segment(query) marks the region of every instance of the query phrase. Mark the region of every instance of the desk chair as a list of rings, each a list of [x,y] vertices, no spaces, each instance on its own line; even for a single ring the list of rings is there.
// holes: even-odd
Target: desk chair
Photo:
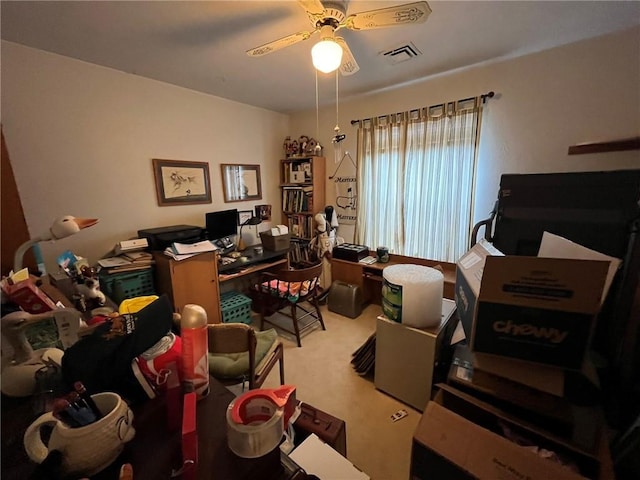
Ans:
[[[320,285],[320,276],[322,272],[322,263],[310,267],[293,270],[282,270],[274,272],[263,272],[259,283],[251,289],[250,295],[254,301],[254,307],[260,314],[260,329],[266,323],[276,324],[266,318],[277,312],[292,319],[294,331],[289,330],[278,325],[282,329],[296,336],[298,347],[302,347],[300,333],[313,326],[315,322],[319,322],[323,330],[326,330],[318,303],[318,296],[321,292]],[[309,316],[314,320],[301,329],[298,322]],[[302,307],[302,302],[308,302],[313,308]],[[300,311],[304,312],[301,316],[297,316]]]
[[[284,385],[284,371],[283,344],[278,340],[277,333],[274,329],[258,332],[248,325],[241,323],[227,323],[225,324],[208,324],[208,333],[209,365],[210,374],[225,385],[237,384],[240,380],[243,384],[248,381],[250,389],[260,388],[273,367],[279,361],[280,377],[280,384]]]

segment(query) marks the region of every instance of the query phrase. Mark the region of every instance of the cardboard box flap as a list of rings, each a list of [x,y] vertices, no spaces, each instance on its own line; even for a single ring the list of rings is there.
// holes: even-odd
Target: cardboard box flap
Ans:
[[[596,369],[589,357],[585,358],[582,367],[579,371],[571,371],[550,366],[488,354],[477,353],[473,354],[473,367],[480,370],[526,385],[537,390],[561,397],[574,397],[579,394],[583,398],[585,389],[584,384],[589,383],[594,397],[600,388],[600,383]],[[581,377],[583,385],[578,394],[566,389],[566,384],[568,375],[571,379],[570,387],[577,382],[574,378]],[[578,399],[574,399],[576,404]]]
[[[608,269],[608,262],[591,260],[559,259],[518,256],[490,256],[485,259],[485,265],[479,297],[481,301],[579,313],[596,314],[600,308],[600,301],[604,287]]]
[[[456,464],[464,467],[468,461],[467,454],[469,450],[469,444],[473,438],[469,431],[468,422],[462,417],[448,410],[434,401],[430,401],[425,410],[415,431],[414,439],[423,445],[432,449],[444,457]]]
[[[561,465],[540,457],[529,448],[513,443],[516,441],[551,451],[577,465],[584,476],[597,477],[600,462],[596,455],[577,448],[563,439],[524,421],[474,397],[445,384],[437,384],[440,390],[428,405],[416,429],[415,440],[455,463],[478,478],[525,478],[538,479],[559,478],[574,479],[583,477]],[[454,450],[465,450],[465,455]]]
[[[621,259],[609,256],[585,247],[581,245],[559,236],[545,231],[543,234],[538,254],[538,257],[555,258],[568,258],[588,260],[599,260],[608,262],[608,271],[601,299],[601,305],[605,300],[617,271],[622,263]]]
[[[564,396],[564,370],[544,365],[527,362],[511,358],[507,358],[488,354],[476,353],[473,357],[473,366],[478,369],[528,386],[535,389],[560,397]]]
[[[504,255],[483,238],[457,261],[456,266],[455,300],[458,314],[466,337],[471,339],[473,318],[476,310],[476,299],[480,290],[485,260],[489,256],[495,255],[499,256]]]
[[[480,289],[485,260],[489,256],[503,256],[503,254],[484,239],[481,239],[478,243],[463,255],[458,261],[456,265],[457,270],[463,271],[471,288],[477,293]]]
[[[494,433],[479,426],[435,402],[430,402],[420,423],[420,433],[414,438],[421,443],[460,467],[475,477],[481,479],[514,479],[546,480],[550,478],[561,480],[573,480],[585,478],[549,460],[541,458],[530,451]]]
[[[560,454],[572,456],[582,462],[587,469],[592,469],[597,463],[597,454],[591,449],[586,449],[559,435],[554,434],[534,423],[526,421],[520,415],[515,415],[446,384],[440,383],[436,385],[439,390],[434,399],[447,408],[478,424],[484,428],[494,425],[496,419],[511,426],[515,430],[526,433],[530,440],[537,441],[539,446],[552,450]]]

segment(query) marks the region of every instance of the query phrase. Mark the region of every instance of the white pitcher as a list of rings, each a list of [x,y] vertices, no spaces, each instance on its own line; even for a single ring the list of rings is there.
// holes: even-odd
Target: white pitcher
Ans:
[[[50,452],[56,450],[62,453],[62,468],[66,474],[72,474],[90,476],[95,474],[107,467],[114,461],[122,451],[125,443],[131,440],[135,434],[135,430],[132,425],[133,415],[127,404],[118,394],[110,392],[91,395],[103,416],[95,422],[82,427],[72,428],[55,418],[51,412],[43,414],[29,426],[24,435],[24,446],[29,457],[37,463],[42,463]],[[54,425],[48,445],[43,444],[40,431],[43,425]]]

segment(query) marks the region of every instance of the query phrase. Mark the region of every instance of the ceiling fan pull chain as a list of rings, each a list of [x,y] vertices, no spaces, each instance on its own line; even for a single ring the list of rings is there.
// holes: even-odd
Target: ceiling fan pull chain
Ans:
[[[341,159],[342,155],[341,140],[345,139],[345,135],[341,134],[340,135],[339,117],[339,98],[338,89],[339,87],[338,82],[339,72],[337,69],[335,73],[336,79],[336,125],[334,128],[335,136],[333,137],[334,149],[334,163],[338,163]]]
[[[334,129],[336,134],[337,135],[338,135],[340,131],[339,122],[339,104],[338,87],[338,83],[339,79],[338,70],[336,70],[335,79],[336,77],[336,125]]]
[[[321,146],[319,149],[320,144],[319,135],[319,96],[318,75],[318,71],[314,67],[315,79],[315,88],[316,98],[315,96],[316,104],[316,152],[314,153],[319,154],[321,151]]]
[[[337,162],[339,157],[342,157],[341,152],[342,152],[340,143],[346,138],[346,134],[340,132],[339,119],[339,78],[338,71],[336,71],[336,125],[334,129],[335,134],[331,142],[338,146],[334,148],[336,153],[336,157],[335,161]]]

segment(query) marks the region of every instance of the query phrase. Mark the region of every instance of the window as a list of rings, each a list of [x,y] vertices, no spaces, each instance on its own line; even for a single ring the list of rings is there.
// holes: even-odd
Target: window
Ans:
[[[480,97],[469,100],[361,121],[358,131],[358,176],[359,194],[356,233],[356,242],[372,247],[387,246],[392,253],[454,263],[468,248],[471,230],[473,191],[481,102]]]

